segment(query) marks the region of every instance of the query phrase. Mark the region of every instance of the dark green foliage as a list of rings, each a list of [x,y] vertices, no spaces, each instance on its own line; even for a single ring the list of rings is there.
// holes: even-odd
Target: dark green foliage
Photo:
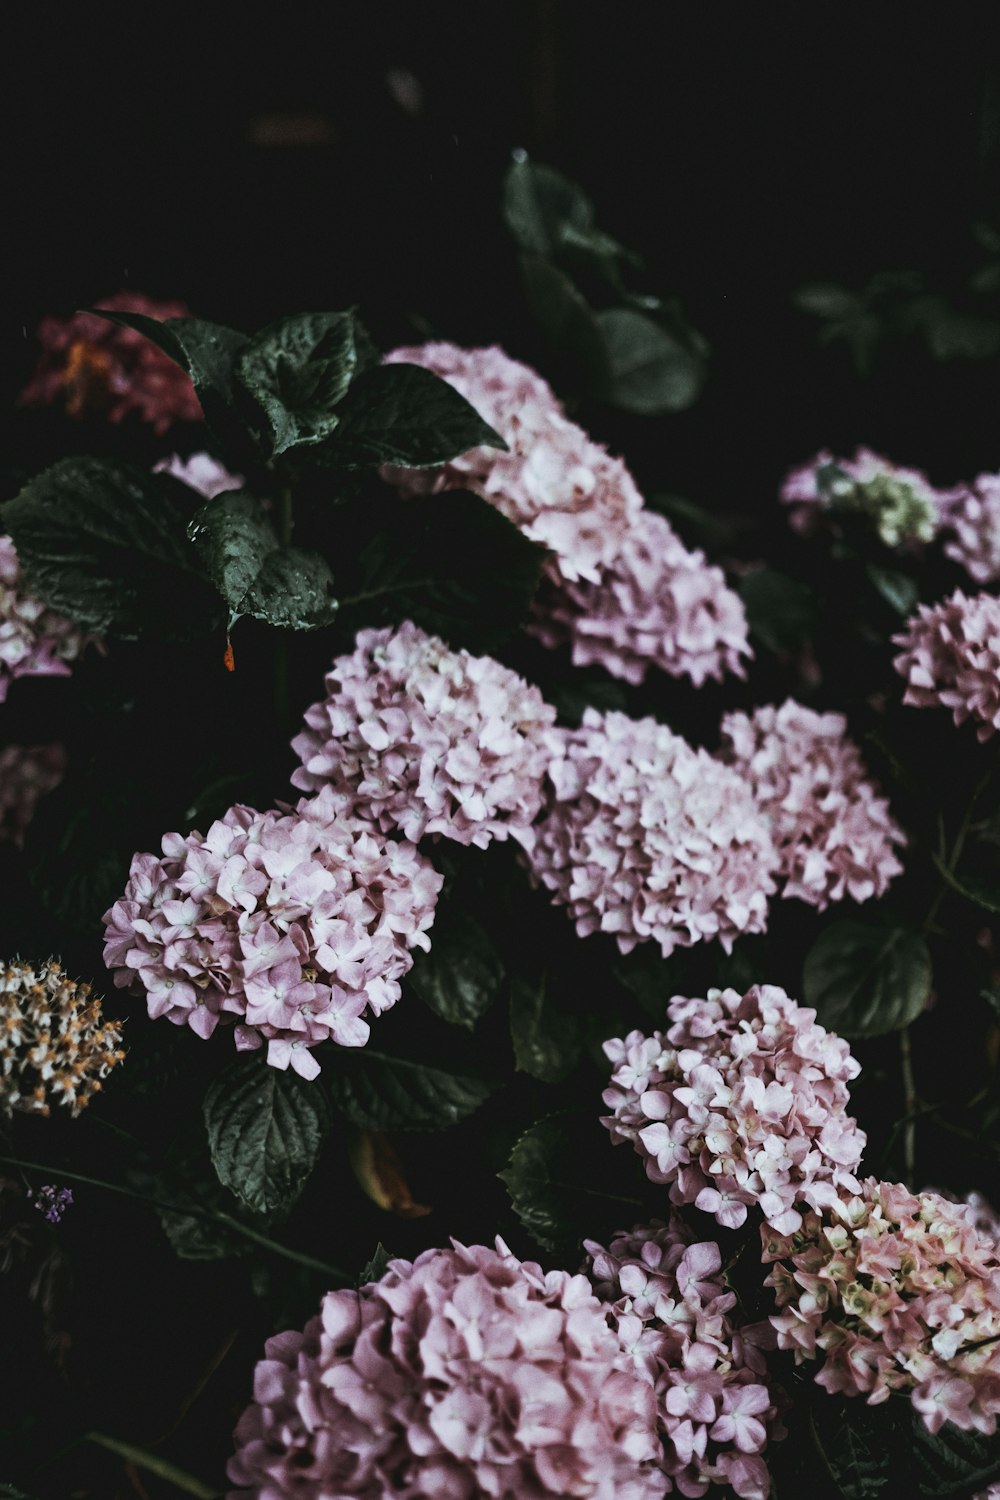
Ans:
[[[450,909],[444,918],[436,914],[431,952],[418,955],[407,984],[442,1020],[471,1030],[496,999],[504,978],[503,962],[492,940],[481,923],[467,911]]]
[[[343,1049],[328,1064],[330,1097],[337,1108],[357,1128],[379,1131],[432,1131],[452,1126],[478,1109],[493,1091],[493,1085],[485,1079],[432,1066],[407,1058],[390,1056],[369,1045],[357,1050]]]
[[[192,636],[211,628],[213,613],[211,598],[195,554],[185,540],[191,491],[167,476],[150,474],[130,465],[89,458],[63,460],[34,478],[2,508],[2,526],[13,537],[29,591],[66,617],[102,635],[131,640],[148,633]]]
[[[806,957],[803,975],[804,1002],[816,1008],[819,1022],[847,1038],[876,1036],[904,1027],[917,1018],[927,1005],[931,987],[931,959],[925,942],[919,934],[901,927],[881,927],[848,920],[829,923]]]
[[[318,443],[331,434],[340,422],[335,407],[347,391],[358,364],[354,313],[303,314],[284,318],[253,336],[241,351],[237,367],[238,377],[263,410],[271,430],[274,457],[300,445]]]
[[[329,1128],[329,1112],[324,1092],[289,1069],[285,1072],[266,1066],[262,1052],[231,1065],[210,1087],[204,1100],[204,1116],[213,1165],[220,1182],[251,1210],[264,1213],[288,1209],[301,1192],[312,1169]]]

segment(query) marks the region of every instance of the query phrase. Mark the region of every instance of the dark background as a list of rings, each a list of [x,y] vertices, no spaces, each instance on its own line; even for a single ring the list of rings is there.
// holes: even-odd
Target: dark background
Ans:
[[[84,17],[37,6],[10,51],[12,144],[7,164],[10,348],[22,347],[8,378],[14,388],[33,364],[32,331],[42,313],[85,305],[124,286],[188,301],[196,313],[248,329],[285,312],[358,303],[384,342],[412,337],[414,313],[457,342],[499,342],[523,358],[534,350],[498,205],[509,150],[519,145],[578,179],[595,199],[600,225],[646,256],[648,287],[678,294],[715,351],[707,393],[690,413],[661,420],[604,417],[599,435],[625,449],[643,479],[731,505],[770,506],[780,474],[823,444],[842,449],[865,441],[943,484],[994,464],[995,384],[969,359],[937,366],[906,351],[882,360],[871,381],[858,383],[843,349],[816,354],[816,323],[791,307],[793,288],[814,277],[860,286],[876,270],[921,270],[933,286],[953,287],[975,263],[972,222],[997,215],[1000,180],[1000,15],[990,4],[943,8],[628,4],[616,7],[527,0],[507,5],[338,4],[261,12],[225,4],[153,13],[149,35],[136,32],[137,12],[102,8]]]
[[[860,286],[878,270],[919,270],[933,287],[958,287],[977,262],[972,223],[997,219],[1000,170],[1000,11],[968,4],[919,14],[911,7],[523,3],[506,5],[338,4],[268,15],[228,4],[69,15],[48,6],[20,20],[8,50],[3,400],[15,464],[50,426],[12,406],[37,357],[32,332],[44,313],[69,312],[125,287],[187,301],[197,314],[250,330],[285,312],[357,305],[384,347],[430,331],[463,343],[497,342],[546,369],[518,287],[514,252],[500,220],[500,185],[513,146],[577,178],[596,202],[600,225],[646,257],[645,287],[677,295],[714,350],[703,398],[681,416],[642,419],[599,407],[583,415],[593,434],[627,456],[643,487],[680,491],[707,506],[772,516],[781,475],[824,445],[846,453],[863,441],[943,485],[998,465],[995,361],[936,362],[914,345],[884,351],[867,381],[858,379],[844,349],[819,349],[816,323],[792,306],[794,288],[813,278]],[[0,1365],[21,1413],[0,1425],[40,1497],[142,1495],[121,1463],[93,1447],[57,1448],[84,1423],[146,1443],[207,1478],[219,1474],[255,1355],[278,1307],[289,1326],[315,1303],[316,1283],[279,1266],[248,1312],[247,1278],[230,1263],[174,1261],[152,1215],[86,1192],[67,1225],[78,1268],[59,1296],[74,1307],[73,1383],[59,1382],[26,1302],[0,1333]],[[222,683],[216,652],[195,683],[184,660],[155,668],[122,650],[116,658],[158,684],[156,746],[91,730],[100,710],[78,720],[102,762],[141,782],[149,827],[127,847],[145,847],[167,825],[165,767],[189,765],[192,736],[224,755],[254,734],[220,731],[226,692],[254,694],[252,653],[237,683]],[[306,1205],[316,1222],[370,1245],[383,1233],[402,1254],[462,1223],[396,1224],[361,1201],[344,1165]],[[97,678],[96,668],[65,682],[19,684],[18,708],[41,740]],[[467,1178],[493,1146],[468,1134],[444,1184],[418,1165],[413,1187],[439,1205],[474,1198]],[[208,1069],[207,1057],[152,1029],[182,1073]],[[93,1171],[114,1178],[119,1164],[93,1125]],[[157,1050],[148,1100],[174,1085]],[[197,1383],[219,1354],[223,1372],[200,1397]],[[177,1492],[145,1475],[150,1500]],[[130,1069],[141,1066],[142,1035],[136,1027]]]

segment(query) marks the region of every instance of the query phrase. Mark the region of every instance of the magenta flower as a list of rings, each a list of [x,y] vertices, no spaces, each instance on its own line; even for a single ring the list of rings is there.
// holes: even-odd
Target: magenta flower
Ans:
[[[896,670],[908,681],[903,702],[913,706],[943,706],[951,710],[956,725],[970,719],[976,723],[977,737],[984,742],[1000,728],[1000,598],[984,592],[968,598],[958,589],[951,597],[934,606],[919,605],[917,613],[908,620],[906,630],[892,640],[904,649],[894,662]]]
[[[100,412],[111,422],[120,422],[133,411],[160,436],[176,421],[201,421],[202,411],[189,376],[142,334],[89,313],[79,312],[68,318],[46,317],[37,331],[42,353],[36,371],[20,398],[23,405],[48,406],[62,402],[72,418]],[[158,321],[190,315],[183,302],[158,302],[138,292],[122,291],[93,305],[107,310],[139,313]]]
[[[719,1248],[714,1242],[692,1243],[690,1231],[673,1216],[668,1224],[656,1223],[616,1235],[607,1249],[587,1240],[588,1272],[635,1370],[653,1384],[667,1493],[676,1488],[685,1496],[702,1496],[711,1484],[730,1485],[740,1500],[767,1500],[771,1482],[762,1454],[769,1441],[785,1436],[778,1416],[781,1399],[766,1383],[763,1347],[773,1347],[774,1335],[767,1325],[741,1326],[734,1293],[725,1290]]]
[[[0,842],[12,842],[20,848],[23,844],[25,831],[32,821],[38,801],[61,783],[66,770],[66,751],[61,744],[27,747],[11,744],[0,751]]]
[[[212,498],[221,493],[242,488],[245,479],[229,472],[207,452],[194,452],[186,460],[175,454],[161,460],[154,467],[154,472],[164,472],[179,480],[208,499]]]
[[[533,841],[531,825],[539,811],[555,713],[535,688],[491,658],[454,650],[407,621],[398,628],[361,631],[354,654],[336,659],[326,679],[327,698],[306,711],[306,730],[292,742],[304,765],[291,777],[295,785],[308,791],[327,784],[351,801],[356,816],[370,818],[383,830],[398,828],[413,842],[430,833],[485,848],[494,839],[513,838],[526,847]]]
[[[945,1421],[992,1436],[1000,1413],[1000,1249],[995,1238],[978,1232],[964,1205],[951,1204],[933,1192],[914,1194],[903,1186],[868,1178],[853,1197],[844,1192],[816,1212],[808,1212],[793,1235],[762,1228],[763,1261],[774,1264],[765,1284],[774,1289],[778,1312],[771,1316],[779,1348],[793,1350],[796,1361],[823,1358],[815,1380],[831,1392],[865,1396],[869,1404],[879,1404],[895,1391],[907,1391],[929,1430],[936,1433]]]
[[[558,750],[549,767],[546,806],[529,859],[532,877],[552,892],[556,904],[566,906],[581,937],[596,931],[612,933],[623,953],[645,940],[657,941],[664,955],[701,940],[718,938],[728,952],[740,932],[763,932],[778,858],[768,827],[741,777],[650,718],[635,721],[620,713],[601,714],[588,708],[579,730],[558,730]]]
[[[790,506],[791,523],[800,532],[811,532],[823,520],[853,514],[867,518],[887,547],[928,542],[935,536],[953,493],[935,490],[920,471],[902,468],[864,447],[857,449],[853,459],[837,458],[826,450],[787,475],[780,492],[781,501]]]
[[[721,681],[726,672],[745,676],[742,658],[752,655],[747,638],[747,622],[742,601],[726,584],[721,570],[708,564],[703,553],[688,551],[663,516],[644,509],[632,522],[613,561],[603,567],[598,582],[549,578],[540,596],[529,629],[550,647],[570,642],[574,665],[600,665],[613,675],[635,684],[642,682],[651,664],[674,677],[688,676],[697,687],[709,677]]]
[[[667,1007],[668,1031],[647,1037],[637,1031],[605,1043],[604,1050],[614,1066],[611,1085],[602,1097],[612,1113],[603,1119],[615,1144],[631,1141],[652,1181],[667,1184],[673,1204],[693,1203],[729,1229],[742,1226],[752,1205],[782,1234],[793,1234],[802,1221],[803,1204],[819,1209],[833,1201],[838,1191],[857,1192],[856,1171],[866,1139],[846,1110],[849,1083],[860,1071],[845,1042],[815,1023],[815,1011],[798,1005],[778,987],[760,984],[741,997],[735,990],[711,990],[706,1000],[674,997]]]
[[[70,663],[74,662],[93,638],[78,626],[30,596],[25,590],[22,571],[13,542],[9,536],[0,535],[0,703],[5,701],[11,682],[21,676],[65,676],[70,674]]]
[[[985,473],[978,476],[971,485],[959,487],[949,495],[944,513],[943,531],[950,538],[945,545],[946,554],[965,568],[971,578],[981,585],[997,584],[1000,580],[1000,473]]]
[[[124,896],[107,914],[104,957],[117,985],[145,994],[149,1014],[189,1028],[207,1039],[221,1021],[237,1021],[234,1039],[238,1050],[252,1050],[268,1042],[268,1064],[312,1078],[321,1070],[310,1049],[326,1039],[343,1046],[363,1046],[369,1035],[368,1019],[390,1008],[400,996],[400,979],[412,965],[411,949],[426,948],[441,878],[411,844],[390,839],[352,815],[345,799],[327,787],[315,798],[302,800],[294,811],[262,813],[237,805],[203,835],[165,835],[162,856],[136,854]]]
[[[722,760],[743,775],[769,822],[781,859],[782,896],[800,899],[823,910],[829,903],[850,896],[855,902],[881,896],[902,868],[892,846],[906,842],[884,799],[868,779],[858,749],[846,735],[846,719],[837,713],[819,714],[788,699],[780,708],[765,705],[749,715],[733,712],[722,718]]]
[[[565,416],[555,394],[540,376],[496,347],[466,350],[444,342],[394,350],[386,361],[422,365],[450,383],[508,443],[508,452],[490,448],[474,449],[436,470],[386,470],[385,477],[412,495],[457,488],[469,489],[483,496],[532,539],[553,553],[551,575],[572,582],[582,578],[599,583],[602,568],[612,563],[632,521],[642,508],[642,499],[628,470]]]
[[[382,1500],[389,1495],[455,1500],[487,1495],[506,1500],[657,1500],[663,1495],[652,1385],[627,1359],[585,1277],[519,1262],[499,1239],[496,1250],[478,1246],[426,1251],[412,1263],[394,1259],[381,1279],[357,1291],[330,1292],[302,1334],[287,1332],[269,1340],[255,1373],[253,1399],[237,1426],[228,1477],[238,1488],[232,1496],[258,1500]]]

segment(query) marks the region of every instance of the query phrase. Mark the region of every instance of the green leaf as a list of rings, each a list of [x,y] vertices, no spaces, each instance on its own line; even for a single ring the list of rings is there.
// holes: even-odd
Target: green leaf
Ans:
[[[209,591],[185,534],[190,490],[165,475],[155,475],[123,463],[91,458],[65,459],[35,477],[2,508],[2,527],[14,540],[29,592],[62,614],[94,632],[132,640],[149,631],[188,634],[211,627],[214,612]]]
[[[869,563],[865,569],[875,589],[896,614],[903,618],[911,614],[918,600],[918,589],[915,581],[899,570],[886,568]]]
[[[921,935],[901,927],[875,927],[852,921],[838,921],[828,926],[806,956],[803,975],[804,1002],[815,1008],[821,1024],[847,1038],[876,1036],[905,1027],[923,1012],[930,996],[932,977],[931,957]]]
[[[350,470],[387,464],[408,467],[433,467],[481,445],[506,449],[506,443],[450,384],[421,366],[402,363],[379,365],[358,376],[337,408],[338,428],[316,453],[316,457],[334,467]]]
[[[580,1045],[579,1032],[553,1004],[546,975],[530,980],[519,975],[511,979],[510,1028],[517,1070],[548,1083],[560,1082],[572,1069],[579,1057]]]
[[[395,1258],[391,1252],[387,1251],[380,1240],[371,1258],[359,1273],[356,1282],[356,1287],[359,1289],[381,1279],[385,1272],[390,1261]]]
[[[244,491],[228,491],[207,502],[194,514],[187,531],[209,575],[230,609],[230,623],[247,614],[276,626],[301,630],[318,628],[331,622],[337,613],[338,601],[332,596],[333,578],[326,561],[316,552],[280,546],[273,527],[255,497]]]
[[[993,913],[1000,913],[1000,878],[976,872],[952,871],[949,866],[931,849],[931,858],[946,884],[959,895]]]
[[[238,400],[236,368],[239,357],[248,342],[247,335],[222,325],[190,317],[168,319],[162,322],[137,313],[110,311],[96,308],[89,311],[114,323],[139,331],[178,364],[190,375],[209,426],[226,442],[242,425],[236,415]]]
[[[447,1022],[471,1029],[495,1000],[503,981],[504,971],[501,959],[483,926],[466,912],[454,911],[442,918],[440,911],[435,920],[433,944],[429,952],[418,956],[407,983],[432,1011]]]
[[[585,299],[565,273],[540,256],[522,255],[520,259],[521,275],[530,312],[547,340],[573,368],[575,377],[584,389],[599,391],[606,387],[610,372],[604,340],[596,318]]]
[[[311,630],[327,625],[335,618],[339,606],[332,594],[333,576],[326,561],[315,551],[290,547],[280,549],[270,554],[254,583],[242,601],[241,611],[276,626],[298,630]]]
[[[252,1210],[259,1213],[288,1209],[300,1194],[314,1166],[331,1121],[323,1089],[292,1072],[266,1066],[258,1056],[233,1063],[209,1088],[204,1099],[204,1116],[212,1160],[219,1181]]]
[[[783,654],[793,651],[814,631],[817,621],[817,604],[813,592],[802,582],[770,568],[761,568],[744,576],[737,584],[737,591],[745,607],[751,639],[773,653]]]
[[[365,625],[410,619],[430,632],[443,636],[454,647],[486,652],[506,638],[524,619],[538,584],[546,554],[487,501],[466,491],[450,491],[418,501],[387,497],[383,505],[367,512],[374,533],[359,551],[363,589],[353,599],[364,611]]]
[[[551,258],[559,252],[567,228],[582,232],[591,229],[594,221],[594,207],[578,185],[553,168],[532,161],[522,149],[515,152],[503,183],[503,217],[508,228],[521,248],[533,254]]]
[[[241,352],[237,366],[239,379],[264,410],[273,436],[272,452],[276,456],[298,445],[318,443],[331,434],[339,422],[334,407],[347,391],[357,366],[354,312],[302,314],[284,318],[254,335]]]
[[[701,392],[705,377],[704,363],[678,340],[643,313],[628,307],[597,312],[595,319],[604,342],[609,373],[604,395],[616,407],[636,414],[647,415],[681,411],[691,406]]]
[[[527,1231],[545,1249],[578,1256],[583,1237],[599,1237],[633,1221],[644,1206],[641,1199],[620,1193],[621,1166],[609,1147],[605,1132],[593,1115],[565,1112],[548,1116],[530,1127],[516,1142],[506,1169],[498,1174],[508,1188],[514,1210]]]
[[[912,1461],[916,1473],[918,1494],[933,1500],[961,1500],[981,1492],[1000,1479],[1000,1447],[995,1436],[988,1436],[973,1430],[965,1431],[946,1421],[936,1434],[931,1434],[917,1413],[912,1412],[910,1437]]]
[[[860,311],[863,305],[857,294],[833,283],[811,283],[801,286],[793,295],[793,302],[801,310],[823,318],[848,318]]]
[[[876,1500],[883,1495],[893,1469],[898,1467],[890,1446],[895,1413],[882,1408],[870,1408],[863,1403],[845,1401],[842,1397],[815,1395],[808,1396],[813,1443],[819,1447],[844,1500]]]
[[[408,1059],[393,1057],[367,1047],[353,1051],[343,1048],[333,1065],[327,1068],[333,1102],[350,1121],[361,1129],[379,1131],[433,1131],[446,1128],[473,1114],[493,1091],[493,1085],[480,1078],[450,1072]]]

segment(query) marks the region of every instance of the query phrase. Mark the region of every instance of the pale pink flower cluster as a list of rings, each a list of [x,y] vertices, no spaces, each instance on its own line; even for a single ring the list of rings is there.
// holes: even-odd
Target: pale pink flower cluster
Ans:
[[[12,842],[19,847],[23,844],[24,834],[34,815],[38,801],[62,782],[66,767],[66,753],[63,745],[56,743],[40,746],[7,745],[0,752],[0,842]]]
[[[719,1246],[713,1242],[695,1243],[679,1219],[655,1224],[616,1235],[607,1250],[591,1240],[584,1243],[590,1257],[589,1274],[628,1355],[637,1370],[654,1385],[667,1493],[675,1488],[684,1496],[701,1497],[711,1485],[729,1485],[740,1500],[768,1500],[771,1480],[762,1454],[769,1440],[785,1436],[778,1418],[778,1405],[766,1383],[762,1343],[773,1346],[773,1335],[767,1324],[741,1329],[734,1314],[737,1296],[724,1287]]]
[[[949,598],[934,606],[920,605],[904,631],[892,640],[904,649],[894,662],[896,670],[908,681],[903,702],[910,705],[931,707],[940,705],[950,709],[957,725],[969,719],[976,723],[977,737],[984,742],[1000,728],[1000,597],[985,593],[968,597],[958,590]]]
[[[9,536],[0,535],[0,703],[5,701],[11,682],[21,676],[65,676],[70,674],[70,663],[77,659],[91,638],[84,630],[25,592],[22,572],[14,544]]]
[[[538,600],[529,629],[549,647],[570,643],[575,666],[600,665],[613,675],[635,684],[642,683],[651,664],[673,677],[688,676],[697,687],[710,677],[720,681],[727,672],[745,676],[742,658],[750,655],[745,611],[740,599],[727,585],[721,569],[708,564],[703,552],[687,550],[664,517],[645,509],[633,521],[613,562],[603,569],[599,582],[548,580]]]
[[[887,547],[930,541],[937,532],[942,514],[950,501],[951,493],[935,490],[922,472],[901,467],[862,446],[851,459],[836,457],[826,450],[787,475],[780,490],[780,499],[790,507],[790,523],[803,534],[814,529],[823,514],[857,514],[867,517]]]
[[[456,651],[407,620],[400,627],[360,631],[354,653],[337,658],[325,681],[327,697],[306,711],[306,728],[291,744],[304,764],[292,776],[293,784],[308,791],[329,784],[349,799],[357,816],[370,818],[382,829],[398,828],[413,842],[430,833],[480,847],[511,837],[526,847],[532,843],[531,825],[539,810],[555,712],[525,680],[492,658]]]
[[[242,476],[232,474],[207,452],[194,452],[186,460],[175,454],[161,460],[154,467],[154,473],[163,472],[179,480],[208,499],[212,499],[220,493],[240,489],[244,483]]]
[[[567,907],[581,937],[597,931],[614,934],[622,953],[644,940],[655,940],[666,957],[677,947],[717,937],[728,952],[739,933],[763,931],[779,858],[766,823],[741,777],[649,717],[636,721],[621,713],[586,710],[579,730],[558,730],[558,750],[548,768],[547,810],[537,829],[529,865],[534,879],[553,893],[555,904]]]
[[[688,551],[663,517],[647,511],[629,470],[566,417],[552,390],[536,373],[495,348],[464,350],[449,343],[394,350],[388,361],[420,364],[451,383],[505,440],[509,451],[479,448],[434,471],[386,470],[384,476],[413,495],[462,486],[482,495],[550,554],[542,593],[528,628],[550,647],[570,642],[576,665],[595,663],[630,682],[641,682],[650,664],[674,676],[690,676],[696,685],[729,671],[743,674],[742,657],[750,655],[744,608],[718,569],[708,565],[702,553]]]
[[[856,1172],[866,1139],[847,1110],[848,1084],[861,1071],[845,1042],[816,1023],[814,1010],[800,1006],[779,987],[758,984],[741,997],[735,990],[712,990],[706,999],[672,998],[667,1008],[669,1030],[647,1037],[638,1031],[604,1044],[614,1068],[611,1085],[602,1097],[612,1113],[603,1119],[615,1144],[630,1142],[643,1159],[650,1180],[668,1185],[673,1204],[693,1203],[728,1229],[744,1224],[750,1205],[758,1205],[766,1221],[782,1234],[793,1234],[802,1223],[802,1204],[818,1209],[834,1202],[839,1192],[857,1192]]]
[[[642,498],[624,462],[612,457],[565,416],[556,397],[543,378],[496,347],[466,350],[445,342],[397,349],[386,356],[387,362],[422,365],[452,385],[506,441],[509,452],[487,447],[475,448],[435,470],[388,470],[385,476],[413,495],[464,487],[484,496],[529,537],[553,553],[555,575],[572,582],[582,578],[598,583],[602,568],[613,563],[630,524],[642,507]]]
[[[117,423],[134,411],[161,436],[178,420],[200,421],[203,413],[188,374],[141,333],[81,311],[68,318],[46,317],[37,331],[42,353],[36,371],[20,398],[23,405],[47,406],[64,401],[68,414],[77,417],[96,412]],[[182,302],[156,301],[138,292],[122,291],[93,305],[111,311],[138,313],[159,321],[190,315]]]
[[[565,1500],[660,1500],[664,1478],[655,1463],[658,1447],[652,1386],[622,1357],[621,1348],[586,1278],[519,1262],[499,1239],[496,1250],[480,1246],[425,1251],[412,1263],[394,1259],[381,1279],[356,1291],[330,1291],[306,1329],[270,1338],[255,1373],[253,1399],[235,1430],[236,1453],[228,1465],[234,1500],[252,1496],[259,1500],[382,1500],[391,1495],[406,1500]]]
[[[346,800],[329,788],[290,811],[257,812],[242,805],[233,808],[207,832],[164,836],[161,856],[136,854],[125,895],[107,914],[104,956],[117,984],[145,992],[149,1016],[189,1026],[203,1039],[211,1035],[221,1019],[237,1019],[235,1046],[244,1051],[268,1042],[267,1063],[312,1079],[320,1069],[309,1048],[328,1039],[342,1046],[364,1046],[370,1029],[365,1016],[382,1014],[400,998],[399,978],[412,966],[411,948],[426,949],[441,878],[410,843],[395,842],[352,815]]]
[[[846,719],[838,713],[819,714],[788,699],[782,706],[760,706],[750,715],[735,711],[722,718],[722,759],[744,777],[769,821],[782,861],[783,896],[797,898],[821,909],[848,896],[859,902],[882,895],[902,868],[892,846],[906,841],[890,814],[888,804],[869,780],[856,745],[846,736]]]
[[[961,565],[977,583],[986,585],[1000,583],[1000,473],[983,473],[969,485],[960,486],[949,495],[944,517],[944,531],[952,537],[945,545],[946,554]]]
[[[779,1348],[794,1350],[797,1362],[824,1356],[816,1381],[830,1392],[866,1396],[869,1404],[879,1404],[895,1391],[907,1391],[929,1430],[936,1433],[945,1421],[989,1435],[995,1433],[1000,1405],[1000,1250],[995,1239],[978,1233],[964,1209],[931,1192],[913,1194],[904,1186],[868,1178],[855,1196],[844,1196],[818,1213],[809,1213],[794,1235],[762,1230],[763,1260],[775,1264],[765,1284],[774,1289],[779,1312],[771,1316]]]

